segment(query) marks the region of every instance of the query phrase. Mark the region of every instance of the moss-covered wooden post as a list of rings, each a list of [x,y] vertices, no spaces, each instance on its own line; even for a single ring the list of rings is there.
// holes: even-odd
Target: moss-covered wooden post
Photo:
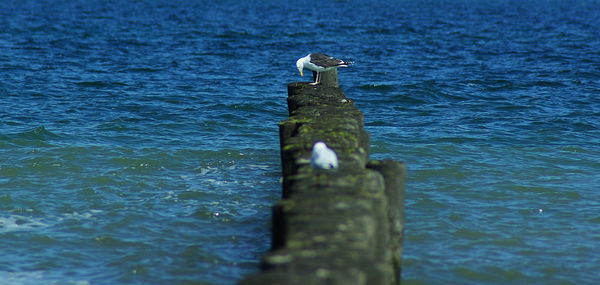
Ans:
[[[364,129],[364,118],[362,113],[338,86],[337,70],[320,73],[320,84],[313,85],[308,82],[289,83],[287,102],[290,117],[279,124],[282,165],[282,198],[273,208],[272,248],[261,260],[261,272],[247,277],[240,281],[241,285],[265,285],[275,284],[298,285],[354,285],[383,284],[396,285],[400,283],[402,247],[404,224],[404,183],[406,167],[403,163],[389,160],[369,161],[370,135]],[[330,171],[315,169],[310,166],[311,149],[315,141],[325,141],[337,154],[340,168]]]

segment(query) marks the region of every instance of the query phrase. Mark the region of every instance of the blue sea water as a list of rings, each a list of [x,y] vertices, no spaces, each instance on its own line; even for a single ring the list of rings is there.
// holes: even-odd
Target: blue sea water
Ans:
[[[310,78],[300,78],[293,62],[312,50],[357,62],[354,66],[340,70],[340,86],[365,114],[366,128],[371,133],[372,159],[390,158],[407,162],[406,223],[402,274],[403,284],[489,283],[508,284],[589,284],[600,279],[600,90],[600,2],[591,0],[571,1],[534,0],[530,1],[434,0],[412,1],[219,1],[34,0],[0,2],[0,268],[0,284],[232,284],[257,270],[260,257],[270,248],[270,207],[280,196],[280,161],[277,123],[287,117],[285,84]]]

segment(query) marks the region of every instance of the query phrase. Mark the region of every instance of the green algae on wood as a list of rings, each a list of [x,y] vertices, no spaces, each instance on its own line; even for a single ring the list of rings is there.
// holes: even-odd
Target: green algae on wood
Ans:
[[[240,282],[244,284],[399,284],[404,223],[404,180],[406,168],[403,163],[388,160],[382,161],[369,161],[370,136],[364,129],[364,114],[355,107],[353,101],[345,97],[341,89],[328,86],[310,85],[306,83],[290,83],[288,87],[288,106],[290,117],[279,124],[282,167],[282,198],[273,208],[272,248],[261,260],[261,273],[250,276]],[[317,170],[309,166],[312,145],[321,139],[336,151],[340,164],[337,170]]]

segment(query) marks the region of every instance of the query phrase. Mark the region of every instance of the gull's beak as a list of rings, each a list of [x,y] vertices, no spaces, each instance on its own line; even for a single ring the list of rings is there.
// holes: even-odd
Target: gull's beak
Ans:
[[[301,69],[300,72],[301,76],[303,76],[303,71]]]

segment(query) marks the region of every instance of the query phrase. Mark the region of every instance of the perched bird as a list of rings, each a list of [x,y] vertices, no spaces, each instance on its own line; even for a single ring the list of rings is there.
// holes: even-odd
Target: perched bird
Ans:
[[[334,169],[338,167],[338,161],[336,153],[331,149],[322,141],[317,141],[313,146],[312,150],[311,159],[311,167],[318,169]]]
[[[325,54],[319,53],[311,53],[297,60],[296,65],[302,77],[304,68],[317,72],[317,75],[314,83],[309,84],[314,85],[320,83],[320,72],[327,71],[335,68],[342,67],[346,67],[354,62],[349,62],[329,56]]]

